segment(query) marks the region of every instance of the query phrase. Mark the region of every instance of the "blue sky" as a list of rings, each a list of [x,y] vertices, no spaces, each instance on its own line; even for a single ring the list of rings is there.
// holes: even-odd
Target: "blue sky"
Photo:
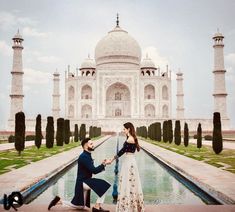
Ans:
[[[0,129],[5,129],[9,115],[10,92],[12,61],[12,42],[11,38],[15,35],[18,27],[25,41],[23,53],[24,79],[25,84],[24,89],[24,109],[27,117],[35,118],[39,112],[44,117],[51,115],[52,99],[52,74],[57,68],[61,75],[61,109],[64,110],[64,72],[69,64],[74,71],[89,54],[94,58],[94,50],[97,42],[115,26],[116,13],[120,13],[120,26],[136,39],[142,48],[142,57],[147,53],[163,71],[168,63],[170,68],[175,73],[180,69],[184,73],[185,117],[212,118],[213,108],[213,73],[213,44],[212,35],[219,29],[225,37],[225,46],[224,50],[226,74],[227,104],[228,114],[232,122],[233,129],[235,126],[235,115],[232,109],[235,105],[235,94],[234,90],[235,78],[235,0],[158,0],[152,1],[128,0],[94,0],[90,1],[70,0],[42,0],[38,1],[24,0],[0,0],[0,71],[1,75],[0,82]],[[173,107],[173,116],[175,116],[176,84],[174,79],[172,83]]]

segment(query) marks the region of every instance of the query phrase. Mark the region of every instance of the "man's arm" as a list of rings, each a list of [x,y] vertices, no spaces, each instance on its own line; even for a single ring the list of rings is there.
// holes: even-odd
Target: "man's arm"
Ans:
[[[91,173],[96,174],[97,174],[103,171],[104,169],[105,171],[105,164],[104,162],[100,165],[96,167],[93,165],[92,160],[91,160],[88,158],[84,157],[80,157],[79,160],[82,165],[88,169]]]

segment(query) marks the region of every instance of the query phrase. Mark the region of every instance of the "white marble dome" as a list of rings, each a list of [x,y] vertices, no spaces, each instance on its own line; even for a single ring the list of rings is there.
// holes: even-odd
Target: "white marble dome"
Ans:
[[[128,32],[122,29],[118,26],[116,26],[113,30],[108,33],[105,37],[100,40],[96,46],[95,51],[95,60],[97,65],[112,63],[129,63],[133,64],[138,65],[140,64],[141,56],[141,49],[139,45],[135,39],[128,34]]]
[[[141,68],[152,68],[156,69],[155,65],[151,58],[148,57],[148,55],[146,55],[146,59],[145,57],[141,62]]]
[[[96,67],[96,65],[94,59],[92,59],[88,56],[89,57],[85,59],[82,63],[80,69],[91,69],[89,68],[95,69]]]

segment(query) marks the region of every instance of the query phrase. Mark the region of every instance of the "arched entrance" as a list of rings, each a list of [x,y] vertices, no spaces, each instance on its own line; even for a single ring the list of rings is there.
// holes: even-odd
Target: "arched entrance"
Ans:
[[[131,108],[130,93],[129,89],[125,84],[117,82],[108,87],[107,91],[106,92],[106,117],[130,117],[131,115]]]

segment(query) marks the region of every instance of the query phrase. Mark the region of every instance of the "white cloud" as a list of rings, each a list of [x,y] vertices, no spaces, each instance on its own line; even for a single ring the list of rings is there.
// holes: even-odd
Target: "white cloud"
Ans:
[[[34,20],[30,18],[26,17],[18,17],[18,14],[16,15],[15,13],[19,13],[15,11],[11,12],[1,11],[0,14],[0,28],[4,30],[7,30],[13,27],[20,26],[30,25],[32,26],[37,24],[37,21]]]
[[[42,56],[37,58],[38,60],[39,61],[45,63],[55,63],[59,62],[59,58],[58,58],[54,56]]]
[[[147,57],[146,56],[147,53],[148,55],[148,57],[152,59],[155,64],[156,67],[160,66],[160,70],[165,71],[166,67],[166,65],[169,65],[169,60],[165,57],[160,56],[159,52],[158,52],[156,47],[150,46],[148,47],[146,47],[143,51],[143,58]]]
[[[8,12],[2,11],[0,13],[0,28],[4,30],[8,29],[9,28],[10,28],[16,24],[15,21],[15,16],[12,14]]]
[[[11,56],[12,54],[12,50],[10,46],[4,41],[0,41],[0,53],[7,56]]]
[[[229,65],[234,67],[235,69],[235,53],[229,53],[231,54],[227,54],[225,57],[225,62]]]
[[[31,68],[25,68],[24,71],[24,87],[26,84],[26,89],[27,91],[27,86],[37,84],[45,84],[49,83],[50,78],[51,80],[51,75],[50,73],[41,71],[35,70]]]
[[[49,33],[40,32],[36,29],[31,27],[24,27],[23,30],[23,36],[33,37],[37,37],[44,38],[48,37]]]

